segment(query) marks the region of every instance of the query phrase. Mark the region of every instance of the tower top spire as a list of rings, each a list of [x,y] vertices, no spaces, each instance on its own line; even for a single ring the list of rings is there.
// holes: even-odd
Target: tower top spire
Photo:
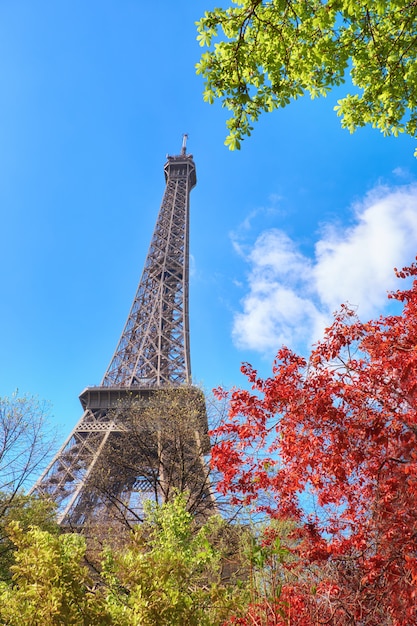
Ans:
[[[188,134],[183,134],[183,138],[182,145],[181,154],[184,155],[186,154],[186,145],[188,137]]]
[[[191,384],[188,306],[189,269],[189,197],[191,189],[196,185],[196,173],[191,154],[186,154],[187,135],[183,135],[182,155],[168,156],[164,168],[166,188],[143,272],[131,310],[114,355],[102,381],[102,386],[141,387],[155,388],[162,386]]]

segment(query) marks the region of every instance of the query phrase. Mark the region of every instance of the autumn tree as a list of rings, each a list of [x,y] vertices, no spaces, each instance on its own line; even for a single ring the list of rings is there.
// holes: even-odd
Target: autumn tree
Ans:
[[[417,7],[414,0],[366,1],[344,0],[232,0],[232,6],[207,11],[197,24],[200,44],[207,48],[197,66],[197,72],[205,78],[204,99],[209,102],[219,98],[232,115],[227,123],[229,134],[225,143],[232,149],[239,148],[241,139],[252,132],[253,124],[261,114],[284,106],[307,93],[313,98],[326,95],[334,88],[344,83],[349,74],[352,85],[335,108],[343,126],[352,132],[359,127],[369,124],[390,136],[405,132],[414,137],[417,133]]]
[[[417,264],[396,273],[407,282],[407,287],[389,295],[402,312],[365,323],[358,320],[350,309],[343,306],[307,360],[284,347],[279,351],[270,378],[262,379],[248,363],[242,368],[252,385],[252,391],[236,390],[230,396],[230,416],[216,433],[223,438],[212,450],[213,462],[223,477],[221,488],[235,499],[258,507],[274,519],[292,519],[296,525],[293,552],[297,557],[295,570],[297,585],[283,586],[282,593],[290,592],[289,610],[297,602],[306,609],[312,621],[297,621],[297,611],[291,616],[291,624],[327,623],[332,625],[409,626],[416,623],[417,561],[417,371]]]

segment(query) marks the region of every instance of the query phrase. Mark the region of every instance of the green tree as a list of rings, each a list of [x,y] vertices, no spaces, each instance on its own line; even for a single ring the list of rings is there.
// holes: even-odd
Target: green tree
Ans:
[[[209,626],[223,623],[241,601],[240,593],[232,585],[221,581],[221,551],[215,548],[210,539],[219,532],[223,521],[215,515],[197,531],[192,516],[187,510],[187,495],[181,492],[171,501],[161,505],[148,501],[145,523],[136,528],[130,545],[123,551],[108,551],[104,563],[103,575],[108,587],[107,603],[114,622],[120,626]]]
[[[60,530],[55,517],[55,505],[50,501],[32,496],[17,493],[11,501],[9,493],[4,494],[0,493],[0,581],[6,581],[10,580],[12,575],[11,568],[14,562],[14,558],[16,551],[16,547],[9,535],[8,528],[12,522],[19,522],[21,528],[25,533],[34,525],[53,534],[58,534]]]
[[[335,87],[344,83],[349,73],[353,86],[351,90],[335,107],[344,127],[352,131],[369,123],[387,136],[405,132],[414,138],[417,134],[417,3],[413,0],[291,0],[232,0],[232,6],[207,12],[197,24],[200,44],[208,49],[201,58],[196,71],[205,78],[204,99],[211,103],[217,98],[233,113],[227,123],[229,134],[225,143],[232,149],[239,148],[241,139],[252,132],[252,125],[261,114],[284,106],[308,92],[312,98],[326,95]]]
[[[198,526],[195,519],[187,509],[187,494],[179,493],[169,502],[159,505],[155,502],[147,502],[145,522],[138,526],[122,548],[107,548],[101,556],[101,568],[86,568],[86,541],[81,535],[44,530],[33,526],[25,529],[19,521],[12,521],[6,530],[15,548],[15,559],[11,566],[12,580],[0,581],[0,624],[11,626],[31,625],[36,626],[88,625],[139,626],[217,626],[223,624],[267,624],[274,610],[282,611],[281,584],[285,571],[282,563],[293,560],[289,532],[292,527],[280,522],[267,528],[257,529],[250,525],[228,524],[219,516],[213,516],[202,526]]]
[[[20,626],[25,623],[34,626],[89,626],[111,624],[110,618],[104,606],[104,602],[97,592],[86,567],[82,564],[85,552],[85,542],[81,536],[73,534],[54,535],[47,531],[34,527],[25,532],[16,521],[9,526],[9,535],[17,549],[14,563],[11,568],[13,572],[13,584],[0,583],[0,622],[9,626]]]

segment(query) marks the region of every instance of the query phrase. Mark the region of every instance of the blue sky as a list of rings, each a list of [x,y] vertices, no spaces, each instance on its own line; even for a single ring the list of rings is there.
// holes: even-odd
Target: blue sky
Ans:
[[[392,267],[411,262],[417,251],[416,141],[406,137],[389,140],[373,129],[362,129],[354,135],[342,130],[333,108],[343,89],[324,100],[302,99],[286,109],[264,116],[240,151],[231,153],[224,146],[226,113],[218,103],[211,106],[202,101],[203,84],[193,69],[200,56],[194,23],[212,4],[199,1],[144,3],[137,1],[4,0],[0,5],[0,202],[1,220],[0,395],[9,395],[16,389],[51,401],[54,419],[64,438],[82,415],[77,395],[87,386],[99,384],[115,348],[139,280],[164,189],[163,167],[166,154],[179,152],[182,133],[189,133],[188,147],[196,162],[198,183],[191,196],[191,258],[190,311],[193,378],[207,388],[245,383],[239,370],[241,361],[249,361],[267,375],[275,352],[283,341],[304,352],[341,302],[350,301],[364,318],[384,312],[386,290],[394,287]]]

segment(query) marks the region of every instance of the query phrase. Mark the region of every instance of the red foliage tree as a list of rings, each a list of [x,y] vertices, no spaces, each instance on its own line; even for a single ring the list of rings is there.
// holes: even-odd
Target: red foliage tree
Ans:
[[[362,324],[350,309],[343,306],[307,360],[284,348],[280,350],[274,363],[272,377],[262,380],[250,365],[241,367],[252,385],[252,391],[238,390],[231,393],[229,418],[216,430],[220,440],[212,451],[213,466],[222,474],[221,489],[237,501],[251,503],[275,518],[290,518],[298,522],[293,550],[303,571],[297,587],[283,585],[282,596],[290,596],[309,610],[310,619],[294,616],[282,624],[337,624],[410,626],[417,623],[417,263],[396,273],[401,278],[411,280],[411,287],[389,295],[401,305],[401,313]]]

